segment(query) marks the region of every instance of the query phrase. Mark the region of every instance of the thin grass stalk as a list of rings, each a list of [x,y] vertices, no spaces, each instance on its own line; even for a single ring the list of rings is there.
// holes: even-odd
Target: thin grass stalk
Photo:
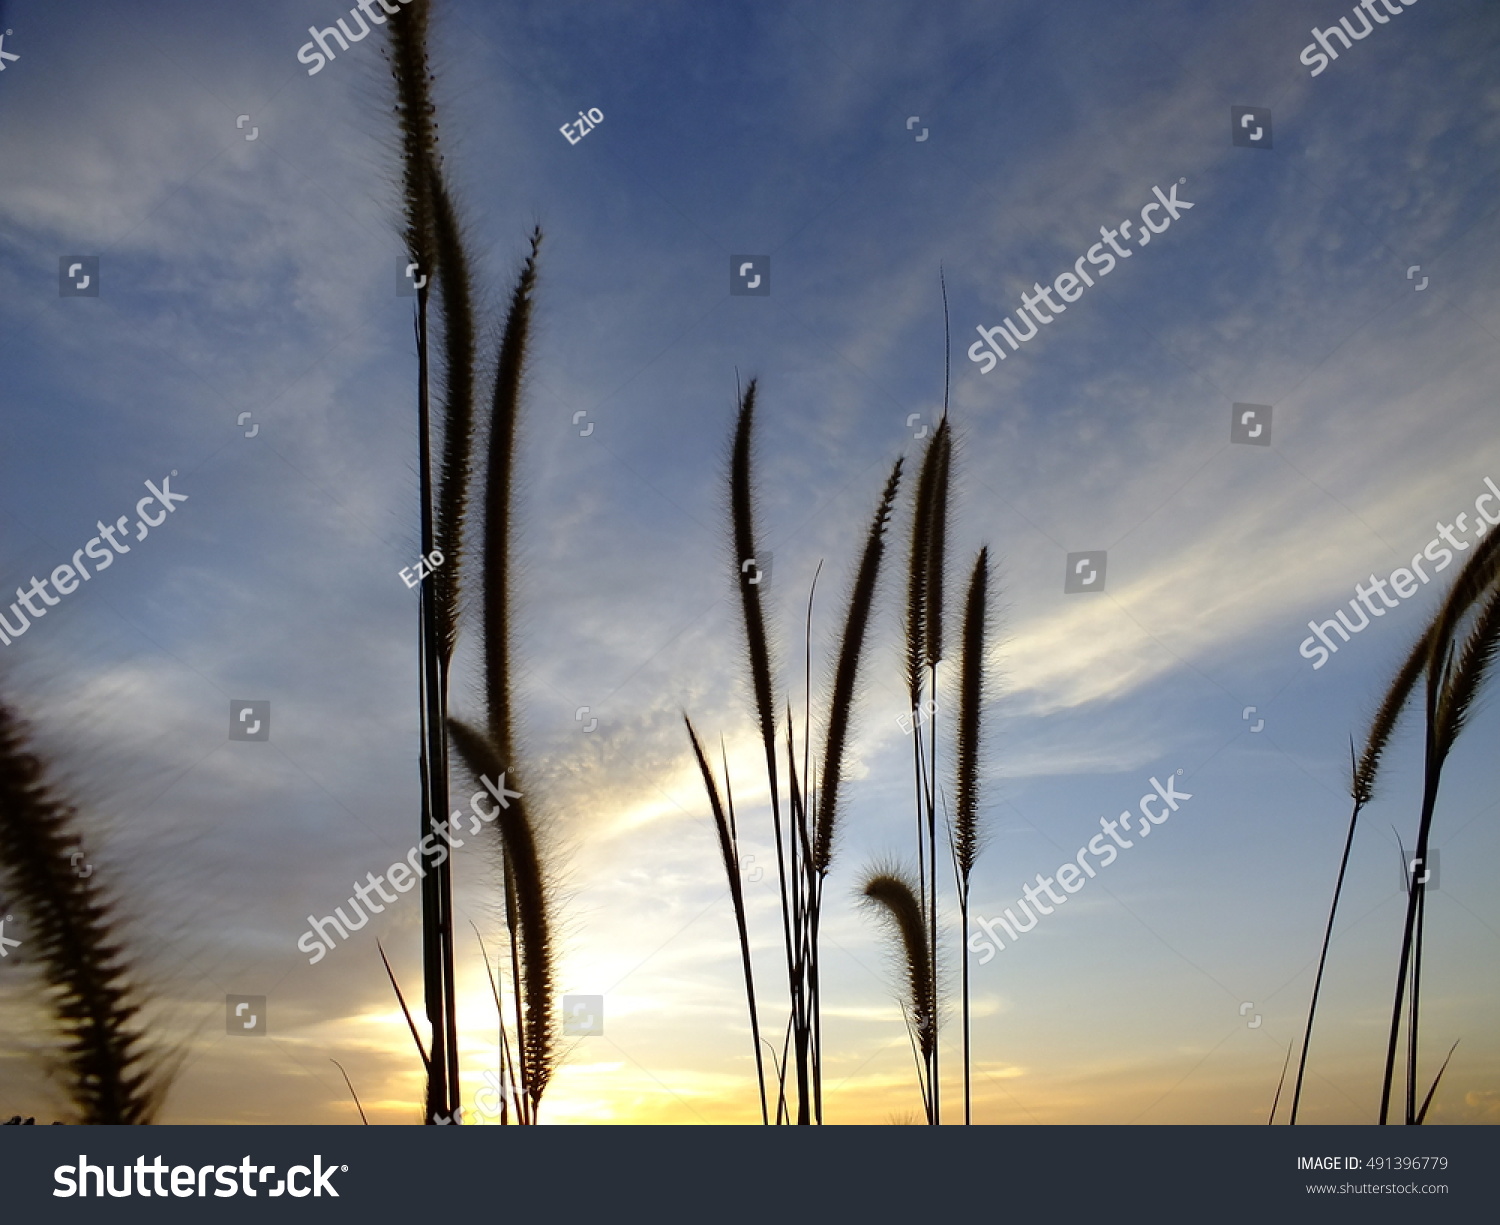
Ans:
[[[83,1124],[147,1124],[153,1120],[172,1075],[161,1054],[149,1045],[140,1017],[142,1004],[120,944],[114,907],[96,875],[78,876],[73,855],[81,846],[76,811],[47,779],[43,763],[30,750],[22,723],[5,704],[0,703],[0,883],[25,917],[29,953],[37,958],[63,1044],[65,1085]]]
[[[1420,1010],[1419,1006],[1423,942],[1423,920],[1425,912],[1425,883],[1417,881],[1414,886],[1418,890],[1412,958],[1410,1004],[1407,1026],[1407,1073],[1405,1121],[1407,1125],[1415,1125],[1416,1103],[1416,1082],[1419,1041]]]
[[[684,713],[684,720],[709,800],[714,819],[734,910],[741,953],[754,1050],[763,1126],[769,1122],[752,965],[736,840],[724,805],[720,798],[712,770],[689,718]],[[726,768],[726,787],[729,782]]]
[[[821,881],[815,870],[812,843],[812,822],[809,806],[811,782],[811,634],[816,586],[823,564],[820,558],[811,581],[804,628],[804,717],[802,782],[796,780],[790,702],[788,706],[789,760],[792,793],[796,800],[795,817],[806,879],[804,887],[811,902],[812,921],[804,926],[808,952],[811,1025],[813,1108],[814,1118],[819,1125],[823,1124],[822,1074],[821,982],[818,951]]]
[[[425,1072],[430,1064],[430,1058],[421,1041],[419,1033],[388,959],[384,952],[381,942],[377,939],[377,947],[387,974],[412,1036]]]
[[[400,135],[408,257],[417,270],[418,409],[421,553],[430,557],[435,545],[428,351],[428,283],[436,276],[443,286],[444,335],[447,358],[448,405],[462,423],[464,439],[455,442],[453,429],[446,430],[449,450],[467,447],[467,408],[472,380],[472,324],[466,272],[450,204],[440,182],[426,38],[429,14],[428,0],[414,0],[390,22],[389,58],[396,87],[396,111]],[[432,1031],[432,1057],[428,1065],[426,1122],[451,1116],[459,1101],[453,950],[451,870],[445,862],[422,878],[424,993],[426,1011]],[[446,667],[451,651],[456,616],[453,597],[457,555],[454,540],[454,563],[441,578],[428,578],[419,591],[419,647],[422,713],[422,838],[434,832],[437,814],[447,812]],[[455,493],[461,504],[464,482],[458,480]]]
[[[1274,1124],[1274,1120],[1290,1063],[1291,1054],[1295,1044],[1295,1038],[1289,1043],[1287,1053],[1279,1080],[1276,1092],[1268,1121],[1268,1125]]]
[[[512,1067],[509,1038],[505,1023],[503,997],[481,933],[471,919],[471,924],[478,942],[492,992],[492,997],[497,1010],[498,1028],[498,1049],[501,1067],[501,1126],[508,1125],[509,1101],[513,1088]]]
[[[340,1071],[355,1103],[363,1124],[368,1126],[368,1121],[353,1085],[344,1067],[338,1060],[329,1058]]]
[[[515,1059],[517,1076],[516,1087],[518,1121],[522,1126],[531,1123],[530,1100],[527,1088],[530,1082],[527,1055],[526,1031],[522,997],[522,963],[520,947],[520,924],[517,916],[516,893],[514,878],[507,859],[502,865],[502,873],[506,903],[508,945],[511,959],[511,975],[516,1037]]]
[[[1429,1108],[1445,1071],[1460,1040],[1456,1040],[1440,1068],[1424,1100],[1421,1108],[1416,1117],[1416,1122],[1419,1126],[1424,1123]]]

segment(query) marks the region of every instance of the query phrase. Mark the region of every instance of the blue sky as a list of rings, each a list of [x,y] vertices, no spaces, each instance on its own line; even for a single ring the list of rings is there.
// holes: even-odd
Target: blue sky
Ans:
[[[1304,1006],[1344,829],[1347,752],[1434,602],[1424,588],[1314,671],[1297,645],[1367,578],[1404,564],[1500,475],[1493,392],[1500,377],[1498,19],[1480,0],[1414,4],[1310,78],[1299,51],[1350,7],[1306,4],[484,4],[440,3],[434,32],[442,140],[492,322],[536,223],[546,231],[522,450],[522,649],[529,752],[566,901],[565,991],[606,996],[605,1035],[577,1043],[548,1097],[555,1121],[749,1121],[755,1109],[732,916],[679,714],[727,738],[738,798],[754,808],[755,749],[739,665],[721,487],[738,381],[759,377],[761,522],[788,647],[816,564],[825,561],[814,646],[825,648],[883,474],[942,408],[944,273],[952,328],[951,407],[959,438],[955,576],[983,542],[997,559],[1003,609],[976,911],[991,915],[1174,769],[1195,799],[1034,932],[974,972],[979,1121],[1258,1122]],[[98,828],[99,865],[124,900],[169,1033],[190,1050],[164,1122],[350,1121],[338,1057],[380,1121],[407,1121],[419,1099],[416,1065],[372,942],[378,934],[408,984],[419,980],[415,901],[311,968],[294,946],[311,910],[323,915],[411,846],[416,814],[415,597],[396,574],[418,554],[410,301],[395,294],[402,255],[385,64],[370,37],[308,77],[296,49],[349,10],[329,3],[12,3],[0,93],[0,570],[4,590],[50,571],[169,472],[188,503],[0,654],[0,682]],[[879,1122],[918,1108],[887,955],[852,895],[864,864],[906,850],[910,798],[894,585],[887,588],[869,658],[826,926],[830,1119]],[[1453,755],[1435,833],[1444,875],[1430,909],[1426,1061],[1464,1039],[1433,1110],[1440,1122],[1500,1121],[1500,1047],[1494,1035],[1500,833],[1486,709]],[[1354,854],[1305,1110],[1314,1122],[1373,1118],[1402,906],[1394,825],[1410,843],[1420,778],[1416,740],[1405,734]],[[1172,183],[1194,206],[988,375],[964,356],[978,325],[991,326]],[[0,1054],[0,1094],[49,1108],[24,977],[0,965],[0,1029],[35,1035]],[[466,927],[466,1077],[495,1063],[483,970]],[[269,1038],[230,1039],[218,1026],[226,992],[268,995]],[[489,863],[460,855],[464,914],[497,934]],[[227,709],[239,697],[272,702],[271,743],[228,742]],[[1103,595],[1063,595],[1065,555],[1101,548],[1110,561]],[[775,898],[763,881],[749,888],[762,980],[775,982]],[[1271,447],[1229,443],[1235,402],[1273,406]],[[1271,108],[1271,150],[1230,144],[1233,105]],[[98,298],[58,296],[62,256],[101,257]],[[770,256],[770,296],[730,295],[730,256]],[[747,815],[746,851],[771,862],[764,810]],[[557,128],[592,106],[605,120],[574,145]]]

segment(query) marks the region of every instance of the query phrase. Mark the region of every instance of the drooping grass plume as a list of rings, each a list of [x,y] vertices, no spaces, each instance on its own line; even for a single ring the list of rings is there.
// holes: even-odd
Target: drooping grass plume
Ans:
[[[775,708],[772,649],[763,606],[757,558],[756,520],[752,465],[757,379],[751,378],[743,391],[737,416],[729,470],[730,525],[733,547],[734,581],[738,589],[746,656],[757,722],[765,758],[770,795],[782,913],[783,937],[794,1011],[801,1009],[801,986],[793,972],[795,957],[786,850],[783,845],[778,772],[776,762]]]
[[[1430,835],[1443,768],[1462,730],[1500,649],[1500,585],[1491,574],[1489,590],[1475,614],[1462,646],[1456,650],[1450,638],[1440,651],[1438,636],[1455,634],[1463,616],[1451,607],[1461,599],[1473,604],[1479,600],[1478,578],[1468,576],[1479,556],[1458,576],[1454,591],[1435,624],[1428,673],[1428,727],[1423,803],[1409,884],[1408,903],[1382,1099],[1382,1118],[1385,1122],[1394,1067],[1394,1051],[1399,1032],[1401,987],[1410,979],[1405,1122],[1416,1124],[1421,972],[1425,918],[1426,872],[1416,870],[1428,862]]]
[[[751,957],[736,834],[731,818],[720,798],[713,772],[689,718],[684,714],[684,720],[711,805],[734,910],[740,947],[755,1057],[763,1125],[769,1123],[761,1042]]]
[[[502,761],[510,762],[515,750],[511,660],[513,513],[515,454],[537,276],[537,261],[543,234],[538,226],[531,235],[530,248],[510,297],[497,363],[488,433],[488,458],[483,499],[484,523],[481,582],[483,605],[484,676],[489,736]]]
[[[1490,532],[1477,545],[1422,639],[1426,645],[1426,723],[1423,796],[1414,853],[1416,862],[1425,864],[1443,766],[1493,660],[1500,634],[1500,592],[1495,591],[1500,574],[1500,533]],[[1415,1033],[1417,1027],[1419,986],[1415,976],[1419,965],[1426,882],[1413,870],[1409,887],[1382,1089],[1380,1123],[1387,1123],[1404,999],[1409,981],[1412,987],[1411,1037],[1407,1071],[1406,1123],[1414,1123],[1417,1068]],[[1461,649],[1455,649],[1454,637],[1481,599],[1486,602],[1474,618],[1468,638]],[[1389,705],[1406,676],[1404,668],[1382,706]]]
[[[0,702],[0,886],[25,919],[27,955],[39,964],[49,1003],[62,1037],[66,1088],[82,1124],[144,1124],[152,1122],[172,1079],[165,1056],[148,1041],[141,1016],[142,996],[132,978],[119,938],[119,924],[112,904],[95,874],[79,877],[72,854],[82,846],[77,813],[48,778],[43,764],[28,746],[25,728],[9,707]]]
[[[494,800],[498,810],[495,822],[503,847],[506,871],[514,892],[520,964],[516,990],[524,1005],[520,1043],[522,1086],[534,1118],[555,1063],[556,1027],[552,1012],[556,971],[549,886],[539,848],[539,842],[525,796],[509,796],[505,802]],[[491,779],[498,785],[507,777],[507,764],[499,757],[497,747],[481,732],[458,720],[451,720],[450,733],[458,753],[476,780]],[[521,789],[513,770],[504,785],[512,791]]]
[[[843,759],[849,733],[860,664],[884,550],[885,534],[900,482],[903,460],[896,461],[870,526],[849,601],[837,658],[829,703],[825,745],[819,782],[813,853],[817,875],[826,876],[831,861],[838,814],[839,787],[842,781]]]
[[[869,872],[861,891],[887,922],[899,946],[905,981],[901,1001],[919,1064],[919,1082],[928,1123],[935,1122],[931,1080],[936,1046],[936,995],[934,991],[934,968],[930,960],[930,943],[924,910],[909,879],[895,868]]]

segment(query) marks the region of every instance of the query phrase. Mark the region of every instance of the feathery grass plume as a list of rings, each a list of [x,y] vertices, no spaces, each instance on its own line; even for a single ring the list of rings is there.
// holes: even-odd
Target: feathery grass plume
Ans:
[[[925,628],[925,663],[933,669],[943,657],[944,604],[947,564],[947,527],[950,504],[950,479],[952,436],[945,412],[934,437],[938,452],[936,469],[930,494],[931,500],[928,522],[927,562],[924,587],[926,603]]]
[[[1500,584],[1493,587],[1474,618],[1462,647],[1456,653],[1449,651],[1438,674],[1431,716],[1437,729],[1429,744],[1429,771],[1432,776],[1432,805],[1425,805],[1414,862],[1425,864],[1428,853],[1427,835],[1430,831],[1440,774],[1452,748],[1463,731],[1472,708],[1500,648]],[[1409,905],[1411,940],[1410,997],[1406,1094],[1406,1123],[1418,1123],[1416,1097],[1422,959],[1425,928],[1425,872],[1419,876],[1413,871],[1410,885],[1415,905]]]
[[[401,139],[401,158],[403,166],[403,199],[406,216],[404,237],[411,262],[418,264],[419,275],[435,271],[430,158],[436,147],[435,109],[430,98],[431,76],[427,59],[428,0],[410,0],[388,19],[390,65],[396,88],[395,114]]]
[[[850,598],[834,674],[815,822],[814,867],[819,876],[826,876],[831,860],[837,813],[838,791],[842,778],[843,756],[848,736],[861,656],[875,594],[885,539],[885,532],[900,483],[902,459],[896,460],[867,535],[866,542]]]
[[[763,1124],[769,1123],[758,1017],[737,844],[736,833],[719,794],[712,770],[689,718],[684,713],[684,720],[709,798],[734,909],[743,967],[755,1058]]]
[[[962,947],[966,938],[971,873],[980,847],[978,820],[979,770],[983,705],[985,693],[985,660],[989,578],[988,549],[984,546],[976,557],[966,596],[961,636],[959,667],[960,674],[955,759],[955,807],[952,842],[960,916],[961,1010],[965,1125],[971,1122],[970,1004],[969,960]]]
[[[947,528],[934,528],[934,517],[946,518],[946,481],[941,497],[938,492],[949,428],[945,418],[930,439],[924,454],[914,494],[908,573],[905,631],[906,678],[911,709],[915,713],[920,703],[922,684],[922,667],[934,660],[934,651],[929,647],[931,633],[937,632],[939,639],[935,655],[941,655],[941,575],[935,600],[929,576],[934,563],[933,546],[941,547]],[[937,628],[932,627],[932,605],[937,605]],[[937,557],[936,563],[940,568],[943,560]]]
[[[809,987],[802,952],[804,899],[800,884],[794,831],[789,849],[784,840],[776,753],[773,651],[761,597],[756,547],[753,465],[753,433],[757,383],[752,377],[741,396],[729,466],[729,506],[735,583],[738,588],[747,662],[757,722],[765,758],[776,852],[784,950],[791,1008],[791,1030],[797,1037],[798,1123],[811,1121],[809,1070],[810,1023],[807,1015]]]
[[[439,646],[445,672],[456,646],[461,568],[458,563],[463,554],[465,517],[470,478],[474,412],[475,333],[470,272],[454,208],[434,155],[432,166],[436,268],[442,319],[443,353],[443,444],[434,517],[434,542],[444,559],[425,580],[433,586]]]
[[[553,942],[550,891],[538,845],[538,840],[525,798],[507,794],[506,802],[496,801],[498,812],[495,822],[503,847],[506,868],[513,883],[520,950],[519,993],[524,1000],[523,1032],[518,1039],[521,1045],[523,1086],[530,1100],[533,1115],[552,1072],[555,1059],[555,1025],[552,1014],[555,974],[555,951]],[[457,719],[450,721],[450,733],[457,751],[476,780],[502,780],[508,770],[495,745],[480,732]]]
[[[39,963],[52,1010],[62,1035],[68,1092],[83,1124],[146,1124],[152,1121],[169,1087],[171,1072],[162,1054],[148,1044],[140,1015],[143,1001],[126,964],[113,907],[96,877],[77,875],[73,854],[81,846],[75,810],[47,779],[43,764],[28,748],[26,730],[8,706],[0,702],[0,882],[26,918],[27,944]]]
[[[489,736],[502,761],[511,762],[515,749],[511,663],[511,565],[515,451],[537,273],[537,260],[543,236],[539,226],[532,233],[530,251],[512,292],[500,346],[494,385],[484,501],[485,523],[482,563],[484,664]]]
[[[749,581],[748,569],[756,556],[754,497],[752,474],[753,430],[757,380],[752,378],[744,390],[737,419],[730,465],[730,509],[736,571],[735,580],[739,593],[751,682],[758,723],[767,758],[772,794],[777,792],[776,772],[774,768],[775,746],[775,709],[772,654],[762,606],[760,583]]]
[[[930,960],[930,947],[925,914],[910,880],[894,868],[869,872],[861,891],[864,897],[878,908],[899,941],[906,982],[902,1002],[907,1022],[919,1060],[919,1081],[928,1122],[934,1122],[931,1092],[931,1072],[936,1043],[936,995],[934,991],[934,968]]]
[[[1426,733],[1423,797],[1414,854],[1416,861],[1425,862],[1443,766],[1465,722],[1465,716],[1486,675],[1496,649],[1495,638],[1500,632],[1500,591],[1495,590],[1500,573],[1500,533],[1490,533],[1475,548],[1427,632],[1429,651],[1426,673]],[[1419,989],[1413,974],[1420,956],[1425,882],[1413,872],[1409,887],[1382,1089],[1380,1123],[1387,1122],[1401,1020],[1402,1004],[1408,978],[1413,977],[1411,1030],[1416,1031]],[[1415,1037],[1413,1033],[1407,1070],[1407,1124],[1415,1122],[1416,1066]],[[1473,607],[1488,592],[1489,598],[1476,616],[1469,636],[1455,662],[1454,635]]]
[[[954,847],[962,895],[967,895],[969,878],[979,851],[978,806],[982,711],[985,694],[985,660],[989,581],[988,548],[984,547],[978,552],[971,575],[965,603],[960,660],[960,682],[957,723]]]

